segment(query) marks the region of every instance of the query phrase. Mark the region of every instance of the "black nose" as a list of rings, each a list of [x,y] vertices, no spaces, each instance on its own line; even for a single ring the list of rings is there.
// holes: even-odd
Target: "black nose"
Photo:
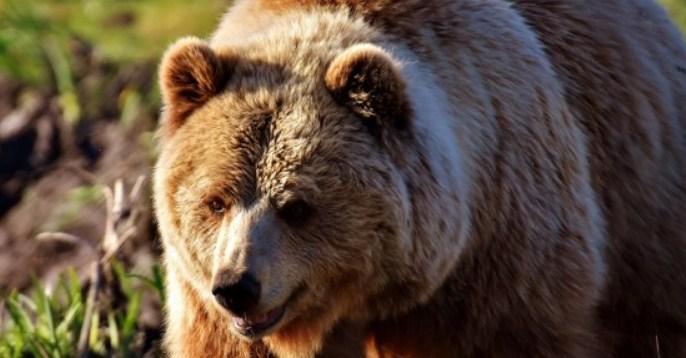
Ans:
[[[259,301],[261,287],[259,282],[250,273],[243,273],[239,279],[232,282],[223,282],[220,279],[215,285],[212,292],[219,304],[232,313],[239,316],[245,314],[255,307]]]

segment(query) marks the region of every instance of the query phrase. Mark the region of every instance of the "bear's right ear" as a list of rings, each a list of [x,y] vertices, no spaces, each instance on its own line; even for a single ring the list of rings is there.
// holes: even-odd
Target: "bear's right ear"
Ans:
[[[231,66],[226,59],[220,57],[210,48],[206,42],[197,38],[189,37],[178,41],[169,48],[163,57],[160,67],[159,77],[164,109],[162,125],[166,133],[170,134],[180,127],[186,119],[192,112],[205,103],[213,96],[220,92],[228,79]]]

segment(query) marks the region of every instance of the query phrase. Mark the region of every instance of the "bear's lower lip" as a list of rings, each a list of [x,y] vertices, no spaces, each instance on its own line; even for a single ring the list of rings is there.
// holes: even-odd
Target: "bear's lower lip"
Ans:
[[[233,326],[242,334],[249,337],[257,336],[274,326],[281,320],[285,312],[285,305],[283,305],[265,313],[251,316],[239,317],[233,317]]]

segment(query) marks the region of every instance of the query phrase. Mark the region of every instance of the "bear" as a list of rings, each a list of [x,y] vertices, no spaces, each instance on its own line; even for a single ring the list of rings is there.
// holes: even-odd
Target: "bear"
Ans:
[[[686,51],[683,38],[659,5],[651,0],[237,0],[209,39],[182,38],[168,49],[159,67],[163,108],[159,132],[160,154],[154,171],[154,202],[164,250],[168,294],[165,348],[174,357],[686,357]]]

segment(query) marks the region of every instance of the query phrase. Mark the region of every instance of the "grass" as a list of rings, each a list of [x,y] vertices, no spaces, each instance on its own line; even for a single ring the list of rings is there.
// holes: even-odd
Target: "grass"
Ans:
[[[26,294],[14,292],[9,295],[5,304],[7,312],[2,329],[3,333],[0,337],[0,357],[74,357],[80,333],[85,322],[86,288],[78,278],[74,270],[69,270],[61,276],[53,292],[49,293],[45,286],[36,279],[30,292]],[[113,262],[110,272],[111,276],[108,285],[118,292],[115,296],[121,296],[119,300],[111,300],[93,314],[88,335],[90,350],[89,354],[93,356],[130,356],[140,352],[141,342],[139,320],[143,295],[154,295],[161,303],[165,302],[163,273],[158,265],[153,266],[150,277],[127,273],[121,263]]]
[[[75,73],[90,69],[73,56],[76,47],[85,46],[92,50],[97,62],[111,64],[121,69],[131,63],[156,62],[166,47],[179,37],[188,35],[207,36],[216,25],[228,2],[220,0],[188,1],[180,0],[4,0],[0,2],[0,74],[4,73],[31,87],[55,89],[66,123],[77,124],[87,113],[93,99],[81,97]],[[131,110],[139,99],[129,95],[123,105]],[[145,94],[148,103],[154,107],[159,106],[159,99]],[[124,119],[130,119],[133,111],[129,111]]]
[[[664,5],[667,9],[669,13],[676,23],[681,27],[682,31],[686,32],[686,0],[660,0],[659,2]]]
[[[144,178],[140,176],[129,192],[125,192],[123,180],[118,180],[111,186],[88,186],[73,190],[69,196],[77,203],[97,201],[104,196],[107,210],[104,230],[99,244],[92,244],[80,237],[61,232],[46,232],[35,237],[41,240],[88,245],[96,255],[91,263],[88,278],[85,285],[73,269],[61,275],[53,287],[48,287],[37,279],[33,279],[33,286],[27,293],[15,291],[9,294],[4,305],[7,315],[0,315],[0,357],[70,357],[113,356],[117,357],[138,356],[156,351],[161,333],[160,319],[142,322],[143,313],[158,313],[166,300],[164,290],[164,276],[158,264],[152,264],[150,276],[134,274],[127,271],[121,263],[113,259],[127,240],[138,234]],[[143,302],[148,302],[147,308],[143,311]]]
[[[5,0],[0,3],[0,72],[8,73],[22,80],[35,84],[44,83],[50,79],[52,69],[60,86],[69,87],[67,76],[61,75],[68,73],[69,61],[64,55],[71,39],[80,38],[95,46],[98,56],[120,63],[127,63],[146,60],[155,60],[170,43],[181,36],[192,35],[207,36],[216,25],[228,2],[220,0],[188,1],[180,0],[149,0],[143,1],[125,0]]]

